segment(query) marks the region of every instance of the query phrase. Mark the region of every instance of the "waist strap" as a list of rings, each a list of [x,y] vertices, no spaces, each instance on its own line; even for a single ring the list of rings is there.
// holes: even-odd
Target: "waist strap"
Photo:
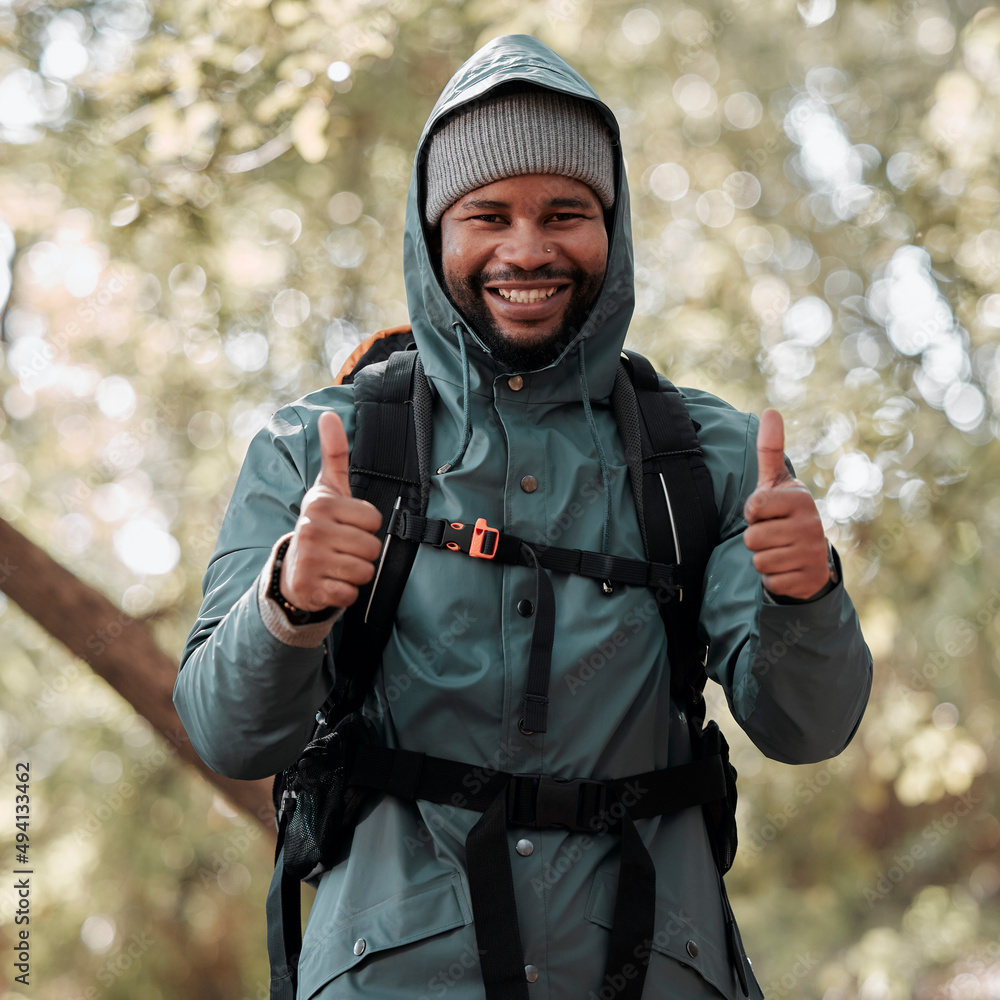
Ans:
[[[725,765],[720,754],[670,768],[609,780],[559,778],[542,774],[516,774],[410,751],[374,746],[361,748],[349,783],[377,790],[408,800],[423,799],[483,813],[466,840],[470,895],[487,1000],[529,1000],[506,830],[508,825],[536,829],[559,828],[598,835],[614,831],[622,836],[621,863],[610,946],[605,969],[605,983],[627,984],[615,990],[620,1000],[641,1000],[655,924],[655,866],[632,820],[675,812],[727,796]]]

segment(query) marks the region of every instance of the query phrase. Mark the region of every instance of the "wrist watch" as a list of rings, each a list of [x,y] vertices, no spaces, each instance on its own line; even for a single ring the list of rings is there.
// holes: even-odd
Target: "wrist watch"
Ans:
[[[279,547],[275,555],[271,577],[267,593],[268,597],[280,606],[290,624],[298,626],[312,624],[327,619],[335,609],[330,607],[315,611],[308,611],[297,608],[288,601],[281,592],[280,586],[281,572],[285,556],[291,541],[289,536]]]

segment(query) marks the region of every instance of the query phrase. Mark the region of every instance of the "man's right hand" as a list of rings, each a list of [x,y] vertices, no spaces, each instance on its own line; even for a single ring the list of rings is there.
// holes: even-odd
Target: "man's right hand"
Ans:
[[[318,427],[322,456],[321,470],[315,483],[304,496],[299,517],[281,570],[280,591],[289,603],[304,611],[318,611],[328,607],[347,608],[357,600],[359,587],[369,582],[374,574],[374,563],[380,556],[381,544],[376,534],[381,524],[381,514],[371,503],[351,497],[349,481],[349,451],[346,433],[339,415],[329,411],[319,416]]]

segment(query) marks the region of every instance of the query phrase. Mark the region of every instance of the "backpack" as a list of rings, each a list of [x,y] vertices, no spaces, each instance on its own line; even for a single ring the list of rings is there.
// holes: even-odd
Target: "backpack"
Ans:
[[[612,831],[622,836],[622,858],[607,974],[636,963],[653,931],[656,871],[632,820],[701,805],[719,878],[731,958],[744,995],[749,996],[742,946],[722,878],[732,865],[736,847],[736,776],[723,735],[714,721],[705,722],[706,648],[697,633],[704,569],[719,536],[713,488],[692,421],[677,390],[638,353],[623,352],[611,396],[623,443],[647,561],[527,543],[479,520],[475,524],[426,519],[430,477],[431,394],[409,326],[374,333],[348,358],[334,384],[354,384],[356,423],[350,470],[352,495],[372,502],[382,513],[382,552],[374,578],[344,615],[335,685],[317,715],[316,733],[297,763],[274,778],[278,838],[267,908],[272,1000],[294,1000],[301,939],[300,880],[312,880],[333,864],[349,843],[362,794],[379,791],[412,800],[452,801],[458,788],[468,808],[484,813],[466,840],[470,891],[487,1000],[528,1000],[506,842],[506,824],[543,829],[558,826],[581,832]],[[607,782],[497,772],[470,796],[468,774],[483,767],[376,745],[360,712],[390,635],[398,603],[420,544],[432,544],[471,556],[533,567],[536,573],[536,610],[521,726],[523,733],[546,731],[554,598],[548,572],[576,573],[594,578],[607,591],[619,584],[653,589],[668,636],[672,698],[684,707],[693,747],[693,762]],[[640,1000],[649,954],[648,945],[636,976],[627,980],[622,1000]],[[623,806],[620,797],[629,781],[651,788],[638,803]],[[324,808],[324,795],[337,802],[332,818]]]

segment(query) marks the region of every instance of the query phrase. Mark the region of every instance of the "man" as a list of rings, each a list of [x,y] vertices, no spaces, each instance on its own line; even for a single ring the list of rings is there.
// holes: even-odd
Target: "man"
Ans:
[[[486,521],[529,540],[643,559],[643,543],[616,419],[608,402],[634,302],[628,194],[615,119],[584,80],[545,46],[523,35],[492,41],[461,68],[442,94],[420,139],[408,201],[404,264],[411,322],[434,402],[429,517]],[[672,699],[666,635],[647,590],[552,573],[556,612],[547,733],[524,727],[521,703],[534,626],[535,570],[499,565],[420,545],[366,709],[385,744],[517,773],[614,779],[687,762],[693,753],[681,709]],[[184,653],[174,698],[193,743],[212,768],[243,779],[270,775],[294,762],[310,735],[314,713],[331,687],[340,630],[333,624],[374,573],[380,513],[349,493],[348,462],[355,426],[351,386],[334,386],[283,408],[251,446],[205,580],[205,601]],[[860,721],[870,688],[871,661],[811,497],[784,469],[780,416],[770,411],[761,423],[702,392],[683,390],[715,489],[720,538],[707,567],[700,626],[709,644],[707,674],[722,685],[738,721],[765,754],[791,764],[825,759],[843,750]],[[308,920],[299,970],[299,997],[484,997],[483,947],[465,843],[479,812],[385,794],[361,817],[348,858],[322,877]],[[606,971],[622,849],[619,836],[510,828],[505,831],[525,980],[502,996],[565,998],[621,996],[637,970]],[[638,960],[646,999],[741,996],[720,882],[699,807],[634,823],[655,867],[655,931]],[[762,995],[748,971],[749,995]]]

